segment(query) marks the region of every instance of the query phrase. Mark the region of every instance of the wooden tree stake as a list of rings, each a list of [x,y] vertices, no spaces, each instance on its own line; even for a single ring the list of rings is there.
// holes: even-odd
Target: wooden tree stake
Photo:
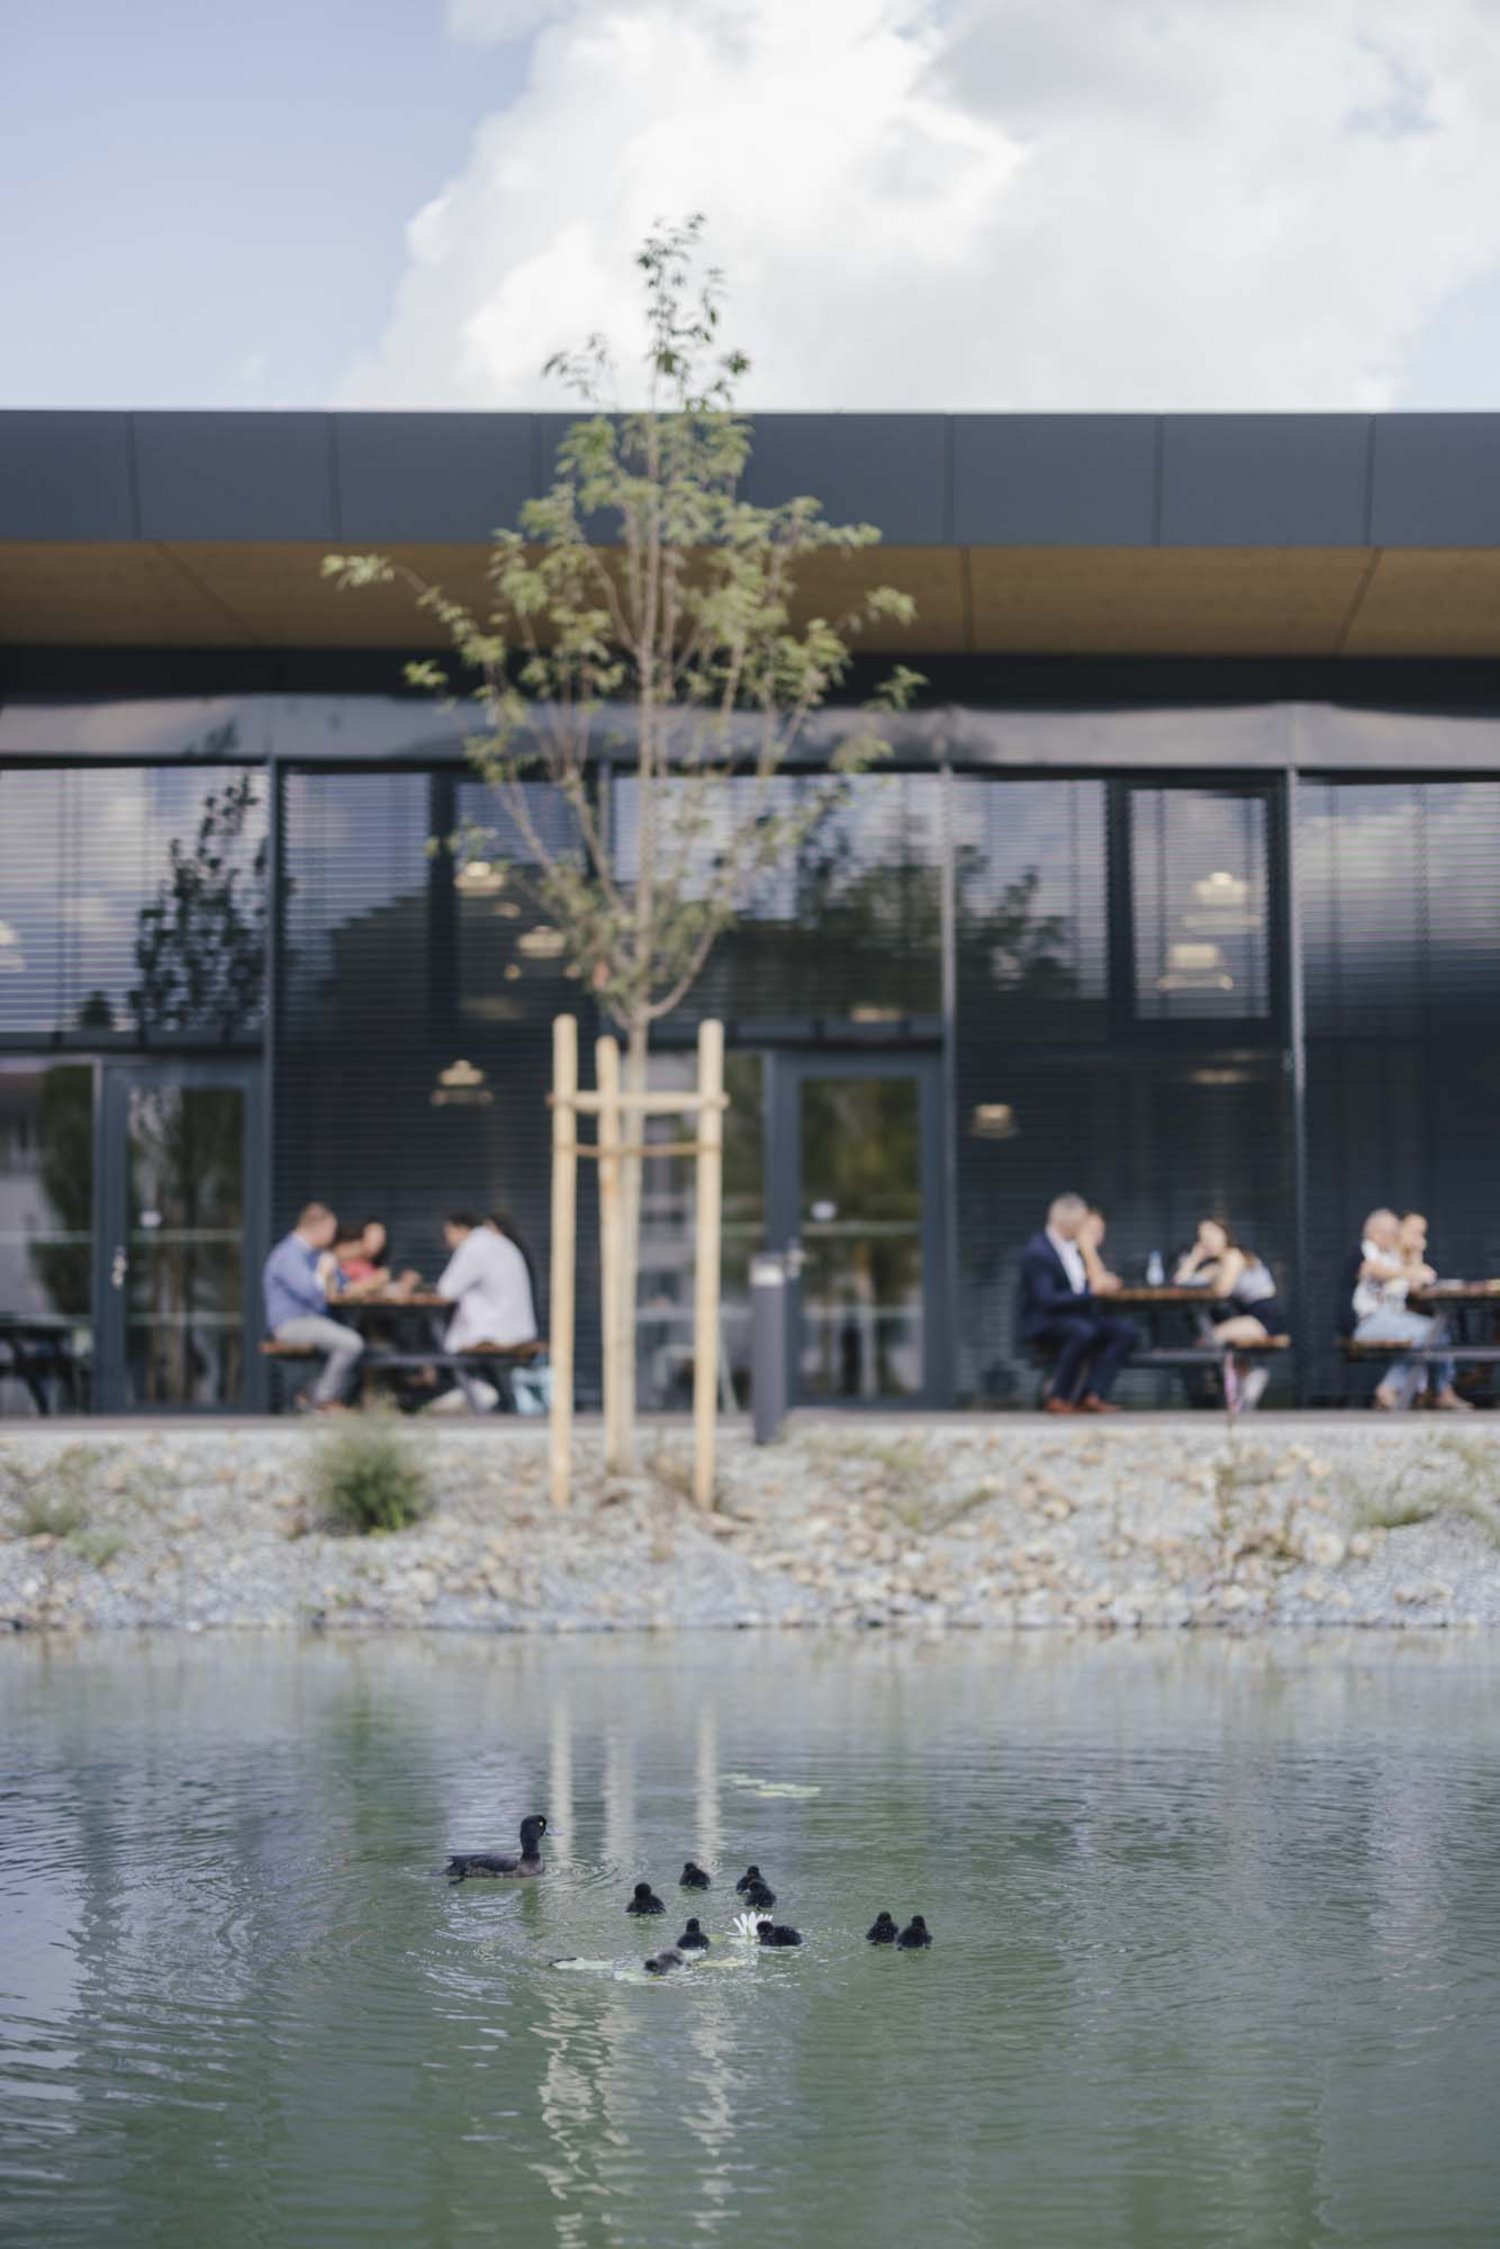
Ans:
[[[722,1198],[722,1172],[724,1031],[720,1021],[708,1019],[700,1025],[698,1041],[698,1076],[696,1184],[694,1359],[694,1502],[702,1509],[712,1508],[715,1488],[715,1448],[720,1327],[720,1237]]]
[[[576,1226],[578,1043],[576,1018],[563,1014],[553,1024],[553,1140],[551,1226],[550,1355],[552,1375],[552,1397],[550,1427],[550,1490],[553,1507],[565,1511],[570,1503],[573,1423]]]
[[[599,1185],[605,1460],[613,1459],[632,1354],[626,1348],[636,1305],[626,1300],[621,1161],[627,1147],[649,1156],[691,1152],[695,1158],[694,1371],[694,1502],[702,1509],[713,1507],[720,1342],[720,1232],[722,1199],[724,1036],[721,1022],[710,1020],[699,1026],[697,1091],[670,1095],[622,1089],[620,1047],[614,1037],[596,1041],[597,1091],[581,1093],[578,1082],[578,1025],[572,1016],[559,1016],[553,1025],[551,1314],[549,1339],[553,1381],[550,1429],[550,1487],[553,1506],[565,1511],[571,1496],[577,1236],[577,1167],[580,1156],[598,1159]],[[693,1142],[647,1143],[639,1139],[645,1115],[692,1115],[697,1135]],[[579,1114],[598,1116],[598,1145],[579,1146]]]
[[[622,1297],[623,1246],[622,1235],[624,1218],[621,1168],[620,1049],[614,1036],[601,1036],[596,1042],[596,1081],[598,1092],[598,1173],[601,1285],[601,1324],[604,1418],[604,1453],[606,1469],[618,1469],[622,1414],[622,1325],[625,1315]]]

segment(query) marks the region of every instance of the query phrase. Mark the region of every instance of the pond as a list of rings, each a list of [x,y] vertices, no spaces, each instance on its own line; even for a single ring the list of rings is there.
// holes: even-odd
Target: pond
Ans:
[[[1051,2245],[1493,2244],[1500,2235],[1499,1651],[1477,1636],[1197,1639],[789,1637],[749,1634],[624,1639],[260,1638],[15,1641],[0,1651],[0,1717],[9,1768],[0,1833],[0,2239],[31,2245],[586,2245]],[[548,1871],[534,1884],[449,1884],[440,1872],[450,1847],[508,1846],[533,1808],[549,1814]],[[735,1875],[757,1860],[806,1944],[768,1955],[727,1936]],[[652,1982],[639,1964],[695,1910],[715,1940],[706,1962]],[[896,1955],[863,1941],[877,1908],[929,1919],[933,1949]],[[622,1907],[644,1875],[668,1906],[642,1933]],[[702,1900],[675,1887],[688,1854],[715,1870]]]

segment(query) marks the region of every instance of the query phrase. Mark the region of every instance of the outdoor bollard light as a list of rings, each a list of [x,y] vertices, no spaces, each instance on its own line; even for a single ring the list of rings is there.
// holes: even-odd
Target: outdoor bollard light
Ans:
[[[751,1299],[751,1387],[754,1441],[760,1446],[778,1439],[787,1404],[787,1262],[780,1254],[762,1253],[752,1259],[750,1273]]]

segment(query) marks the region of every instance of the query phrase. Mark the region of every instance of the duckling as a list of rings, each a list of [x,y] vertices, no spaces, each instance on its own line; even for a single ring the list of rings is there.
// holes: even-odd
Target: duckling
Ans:
[[[759,1875],[757,1870],[751,1869],[739,1887],[748,1907],[758,1910],[768,1910],[776,1904],[776,1894]]]
[[[898,1937],[898,1927],[889,1912],[882,1910],[877,1916],[876,1921],[867,1932],[867,1942],[876,1945],[896,1944]]]
[[[681,1952],[706,1952],[710,1947],[710,1941],[702,1931],[700,1921],[696,1916],[687,1919],[684,1931],[677,1941],[677,1949]]]
[[[923,1916],[914,1915],[906,1928],[901,1931],[896,1941],[900,1949],[918,1949],[930,1946],[932,1939]]]
[[[710,1875],[690,1859],[685,1863],[678,1885],[683,1888],[702,1891],[711,1887]]]
[[[763,1883],[763,1877],[757,1864],[752,1863],[736,1883],[735,1888],[737,1894],[744,1895],[755,1885]]]
[[[648,1881],[637,1882],[632,1898],[626,1905],[627,1913],[640,1916],[659,1915],[665,1912],[664,1904],[652,1891]]]
[[[490,1853],[456,1853],[447,1864],[446,1873],[451,1879],[461,1880],[467,1877],[528,1877],[540,1875],[544,1871],[539,1846],[548,1824],[545,1815],[531,1815],[521,1822],[520,1835],[521,1850],[519,1857]]]
[[[803,1941],[801,1934],[789,1925],[777,1925],[763,1919],[758,1926],[758,1939],[762,1948],[787,1948],[801,1946]]]
[[[648,1957],[644,1963],[646,1973],[654,1975],[663,1975],[685,1964],[682,1952],[678,1949],[668,1947],[655,1955]]]

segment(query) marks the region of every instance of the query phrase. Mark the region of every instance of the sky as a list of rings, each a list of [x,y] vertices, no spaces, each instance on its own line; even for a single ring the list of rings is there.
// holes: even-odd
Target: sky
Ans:
[[[264,0],[237,9],[189,0],[0,0],[0,406],[520,408],[560,402],[540,371],[550,353],[605,328],[628,368],[640,340],[631,252],[654,222],[700,210],[730,287],[725,331],[752,355],[745,403],[766,408],[1120,410],[1500,408],[1500,0],[820,0]]]

